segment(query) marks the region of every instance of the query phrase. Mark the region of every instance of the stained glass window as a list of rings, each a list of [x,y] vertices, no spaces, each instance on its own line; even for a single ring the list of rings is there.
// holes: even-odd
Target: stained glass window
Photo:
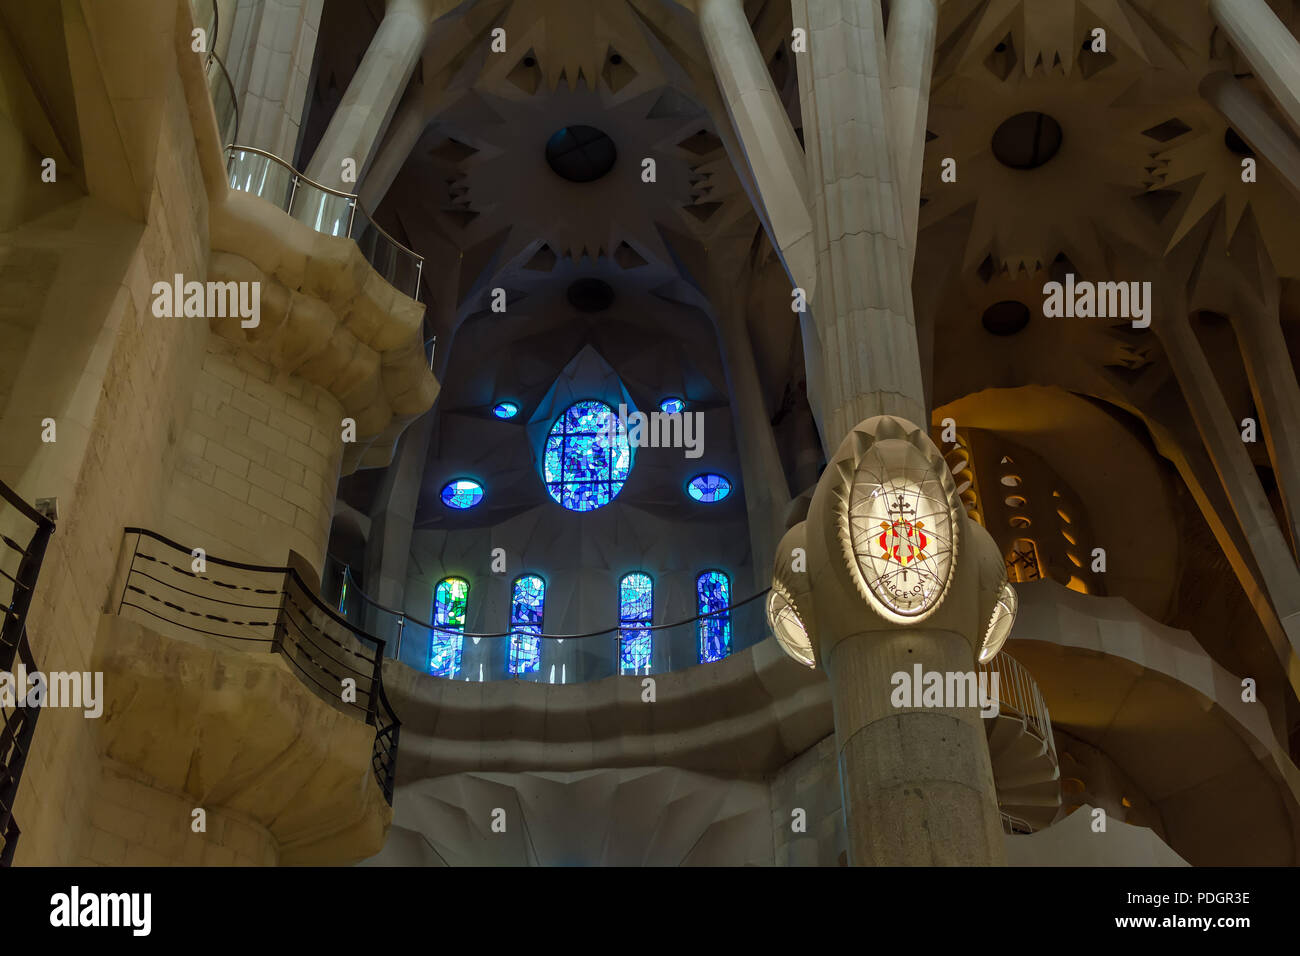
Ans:
[[[724,475],[713,473],[705,473],[697,476],[690,481],[687,487],[688,494],[696,500],[706,503],[711,503],[720,501],[729,495],[732,487],[730,481]]]
[[[510,419],[514,417],[518,414],[519,408],[516,403],[509,401],[504,401],[494,406],[493,411],[494,415],[500,419]]]
[[[621,579],[619,587],[619,655],[620,673],[646,672],[649,666],[652,648],[652,632],[648,628],[653,619],[653,581],[647,574],[635,572],[626,575]]]
[[[510,673],[516,675],[538,671],[540,664],[540,648],[545,596],[545,584],[541,577],[532,574],[519,577],[514,581],[511,609],[511,633],[508,668]]]
[[[434,628],[431,634],[429,672],[434,675],[449,678],[455,678],[461,667],[463,638],[466,616],[469,585],[463,578],[449,577],[438,583],[435,590],[433,613]]]
[[[457,479],[445,485],[441,491],[440,497],[444,504],[452,508],[460,510],[471,508],[476,505],[482,500],[484,493],[483,488],[478,482],[468,479]]]
[[[665,413],[673,414],[682,412],[685,408],[685,402],[681,398],[673,397],[669,397],[662,400],[660,404],[660,410]]]
[[[607,404],[589,399],[573,404],[556,420],[546,441],[543,464],[543,475],[550,496],[565,508],[581,512],[590,511],[608,504],[620,491],[631,469],[632,455],[624,424]]]
[[[706,663],[720,660],[728,655],[730,650],[731,631],[729,610],[730,600],[730,580],[724,572],[711,570],[701,573],[697,579],[698,612],[697,631],[700,663]]]

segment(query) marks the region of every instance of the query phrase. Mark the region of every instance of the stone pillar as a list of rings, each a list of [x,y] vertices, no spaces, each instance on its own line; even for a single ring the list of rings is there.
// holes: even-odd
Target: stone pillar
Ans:
[[[1300,152],[1289,134],[1263,107],[1245,86],[1225,71],[1207,75],[1202,81],[1199,88],[1201,95],[1216,108],[1241,136],[1257,151],[1261,158],[1279,173],[1283,184],[1296,195],[1300,197]]]
[[[777,544],[784,531],[784,517],[790,501],[788,484],[768,415],[746,322],[748,280],[753,270],[748,262],[732,264],[734,257],[716,255],[711,258],[710,297],[714,307],[741,465],[752,552],[757,587],[765,587]]]
[[[901,241],[904,229],[889,117],[884,33],[879,4],[846,0],[794,0],[794,19],[808,24],[808,53],[798,55],[810,197],[817,234],[818,284],[811,308],[821,334],[824,360],[824,430],[828,436],[846,435],[855,422],[885,413],[921,423],[927,420],[910,288],[910,255]]]
[[[919,215],[919,205],[925,138],[938,11],[936,0],[895,0],[891,6],[887,40],[889,71],[889,101],[891,121],[891,134],[899,180],[901,211],[904,226],[903,241],[907,251],[909,275],[914,257]]]
[[[1277,103],[1296,129],[1300,129],[1300,43],[1272,11],[1265,0],[1210,0],[1209,6],[1212,17],[1223,29],[1237,50],[1245,57]]]
[[[356,184],[342,182],[341,173],[343,159],[350,158],[356,161],[358,180],[362,177],[408,83],[428,38],[432,19],[419,0],[388,0],[385,15],[306,170],[306,175],[320,184],[352,192]]]
[[[851,865],[1004,865],[1003,840],[986,734],[976,701],[895,699],[899,674],[912,681],[916,668],[944,675],[972,674],[1006,576],[1001,554],[986,530],[968,518],[942,456],[920,426],[885,415],[861,423],[841,443],[817,485],[806,521],[795,526],[779,546],[783,557],[790,543],[806,544],[807,571],[793,576],[790,562],[778,556],[775,578],[810,637],[817,664],[830,680],[849,853]],[[906,562],[877,549],[881,516],[891,515],[895,496],[907,530],[891,538]],[[902,599],[885,587],[890,580]],[[946,565],[941,556],[955,553]]]
[[[239,105],[240,125],[236,141],[271,152],[292,163],[299,138],[315,52],[323,0],[241,0],[227,15],[227,4],[222,4],[217,50],[225,49],[223,56],[235,87]]]
[[[1187,319],[1187,299],[1178,282],[1166,282],[1155,288],[1156,313],[1153,324],[1232,507],[1283,628],[1294,651],[1300,655],[1300,574],[1240,436],[1240,426],[1223,396],[1211,366]]]
[[[1271,302],[1245,301],[1232,312],[1232,320],[1259,414],[1264,434],[1288,520],[1293,550],[1300,550],[1300,389],[1280,321],[1277,301],[1275,297]]]

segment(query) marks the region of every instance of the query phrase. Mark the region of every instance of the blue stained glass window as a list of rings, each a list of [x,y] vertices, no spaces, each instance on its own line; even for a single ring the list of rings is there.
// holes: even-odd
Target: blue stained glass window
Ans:
[[[541,577],[532,574],[519,577],[514,581],[511,609],[511,632],[508,669],[514,675],[537,672],[540,666],[540,648],[545,596],[545,584]]]
[[[430,646],[429,672],[436,676],[454,678],[460,670],[462,661],[463,633],[465,628],[469,583],[462,578],[450,577],[439,582],[435,589],[433,616],[434,629],[431,633]]]
[[[660,406],[660,411],[670,414],[681,413],[685,408],[685,402],[681,398],[673,397],[669,397],[661,401]]]
[[[589,399],[571,405],[553,424],[545,445],[543,461],[543,476],[550,496],[565,508],[581,512],[590,511],[608,504],[621,490],[631,468],[632,452],[623,423],[607,404]]]
[[[652,648],[652,632],[648,628],[653,619],[653,582],[650,576],[639,572],[624,575],[619,584],[619,653],[620,673],[645,672],[649,666]]]
[[[697,577],[698,612],[697,631],[700,663],[706,663],[720,660],[729,654],[731,635],[729,608],[730,604],[730,582],[728,576],[720,571],[705,571]]]
[[[477,482],[469,479],[457,479],[444,486],[440,494],[442,502],[449,507],[460,510],[467,509],[475,506],[482,500],[484,493],[483,487]]]
[[[732,489],[730,481],[724,475],[713,473],[705,473],[697,476],[690,481],[687,487],[689,495],[696,500],[706,503],[711,503],[720,501],[728,496]]]
[[[510,419],[516,416],[520,410],[516,403],[509,401],[504,401],[493,407],[493,414],[500,419]]]

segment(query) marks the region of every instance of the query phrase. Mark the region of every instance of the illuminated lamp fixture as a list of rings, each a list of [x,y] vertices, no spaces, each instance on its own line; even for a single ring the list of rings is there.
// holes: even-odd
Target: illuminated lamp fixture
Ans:
[[[1001,650],[1013,627],[1018,607],[1018,596],[1016,590],[1004,580],[983,638],[983,642],[978,658],[978,663],[984,663],[990,660]]]

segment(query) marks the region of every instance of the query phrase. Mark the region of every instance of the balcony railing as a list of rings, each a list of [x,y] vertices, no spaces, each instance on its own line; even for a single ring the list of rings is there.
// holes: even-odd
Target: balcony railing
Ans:
[[[360,204],[357,196],[319,184],[298,172],[287,162],[271,153],[250,146],[232,145],[226,149],[228,176],[231,187],[265,199],[318,232],[328,235],[353,238],[368,263],[394,288],[418,301],[424,258],[392,237],[375,222]]]
[[[383,606],[362,592],[344,564],[328,557],[322,594],[354,625],[384,637],[392,657],[423,673],[431,673],[431,650],[435,635],[461,639],[460,663],[438,675],[472,681],[517,680],[545,683],[581,683],[618,675],[665,673],[701,664],[699,651],[701,632],[712,621],[725,621],[730,637],[730,655],[763,641],[770,634],[766,614],[765,590],[736,602],[723,610],[670,623],[613,625],[600,630],[576,634],[543,633],[534,635],[518,630],[487,633],[436,627],[430,622]],[[651,646],[648,658],[632,657],[643,661],[642,666],[631,667],[620,652],[624,638],[634,639],[640,634]],[[617,606],[611,592],[611,619]],[[470,604],[476,599],[471,588]]]
[[[38,670],[27,638],[26,621],[49,538],[55,528],[52,521],[31,507],[9,487],[0,482],[0,643],[0,672],[13,673],[18,664],[30,674]],[[0,700],[0,868],[12,863],[20,832],[13,811],[18,786],[31,745],[40,708],[28,705],[18,706],[16,699],[11,706]]]
[[[215,53],[219,28],[218,8],[215,0],[189,0],[194,25],[205,32],[204,72],[217,121],[222,144],[227,145],[235,141],[238,129],[238,102],[233,83],[222,61]]]
[[[982,673],[998,672],[998,700],[1001,711],[1009,711],[1023,718],[1028,731],[1044,742],[1055,763],[1057,758],[1050,715],[1036,682],[1026,669],[1013,658],[1004,652],[996,655],[989,661],[977,665]]]
[[[192,550],[145,528],[125,528],[125,534],[134,539],[117,612],[130,615],[158,632],[184,639],[193,634],[241,650],[263,649],[282,655],[305,686],[324,702],[375,727],[372,767],[387,802],[392,803],[400,724],[384,692],[382,666],[386,642],[357,628],[325,604],[294,568],[247,564],[205,555],[197,571]]]

